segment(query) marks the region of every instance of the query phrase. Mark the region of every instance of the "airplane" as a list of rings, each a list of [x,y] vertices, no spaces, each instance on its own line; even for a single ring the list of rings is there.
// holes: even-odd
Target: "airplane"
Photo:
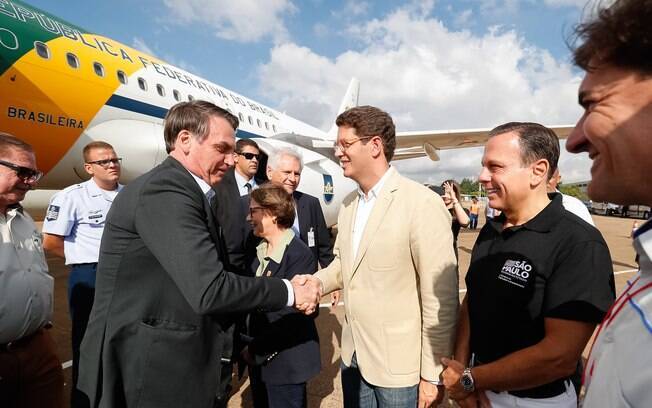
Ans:
[[[82,150],[89,141],[100,140],[110,143],[122,158],[122,182],[127,183],[162,162],[166,156],[163,138],[163,119],[168,109],[181,101],[200,99],[210,101],[239,117],[240,124],[235,137],[256,139],[263,153],[258,174],[264,178],[267,154],[282,146],[293,146],[302,156],[304,164],[299,190],[319,198],[328,225],[335,225],[341,201],[356,187],[354,182],[344,177],[333,149],[338,127],[326,132],[157,58],[101,35],[95,34],[18,0],[0,0],[0,131],[15,135],[34,146],[39,168],[45,173],[36,191],[30,192],[22,205],[36,218],[42,217],[52,195],[61,189],[89,178],[83,169]],[[426,156],[439,161],[439,150],[485,145],[489,128],[414,132],[398,132],[394,161]],[[337,114],[358,105],[359,82],[353,78],[343,98]],[[570,133],[572,126],[552,127],[562,139]]]

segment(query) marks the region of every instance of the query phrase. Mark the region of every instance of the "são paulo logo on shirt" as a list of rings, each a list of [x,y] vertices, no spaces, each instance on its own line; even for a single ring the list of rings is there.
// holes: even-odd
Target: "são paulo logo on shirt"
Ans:
[[[501,269],[500,273],[498,274],[498,278],[504,281],[520,287],[524,288],[528,280],[533,273],[533,267],[527,260],[511,260],[507,259]]]

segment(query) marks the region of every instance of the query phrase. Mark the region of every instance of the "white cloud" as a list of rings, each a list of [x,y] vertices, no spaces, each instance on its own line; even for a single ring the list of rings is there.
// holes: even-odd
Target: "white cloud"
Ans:
[[[134,37],[132,41],[132,47],[137,50],[153,56],[155,55],[155,53],[149,45],[140,37]]]
[[[459,13],[455,16],[454,21],[455,26],[460,27],[465,27],[473,23],[472,18],[473,14],[473,10],[471,9],[466,9]]]
[[[544,0],[544,2],[547,6],[554,7],[576,7],[581,9],[585,7],[589,3],[594,2],[594,0]]]
[[[208,25],[214,30],[217,37],[224,39],[242,42],[254,42],[268,37],[277,42],[284,41],[289,37],[283,19],[288,15],[295,13],[297,9],[290,0],[266,0],[262,2],[254,0],[164,0],[165,5],[169,8],[174,20],[180,24],[199,23]]]
[[[579,117],[580,111],[576,104],[576,91],[580,79],[568,64],[554,59],[549,52],[531,45],[515,32],[494,28],[482,36],[476,36],[467,31],[452,31],[439,20],[426,16],[412,7],[398,9],[381,19],[374,19],[351,27],[347,32],[360,42],[361,48],[328,58],[317,54],[308,48],[291,43],[277,45],[270,52],[269,62],[259,66],[258,73],[262,93],[270,99],[279,101],[279,109],[324,129],[331,127],[341,98],[351,77],[355,76],[361,80],[360,103],[376,105],[386,110],[393,116],[399,131],[491,127],[507,121],[537,121],[547,124],[571,124]],[[441,152],[441,161],[435,164],[425,159],[404,161],[396,165],[402,172],[421,180],[439,181],[447,177],[460,178],[478,175],[481,149],[461,149]],[[588,160],[573,156],[568,160],[564,154],[561,168],[567,182],[588,177]]]

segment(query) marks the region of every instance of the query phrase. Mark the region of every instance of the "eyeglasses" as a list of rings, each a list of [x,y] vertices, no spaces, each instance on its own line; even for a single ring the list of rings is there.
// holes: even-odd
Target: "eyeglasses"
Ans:
[[[243,153],[237,153],[237,154],[245,157],[245,159],[250,160],[251,160],[254,158],[256,158],[256,160],[260,160],[260,154],[256,154],[247,152]]]
[[[106,169],[112,164],[116,166],[120,166],[122,158],[115,158],[111,159],[108,159],[92,161],[87,162],[87,164],[95,164],[100,166]]]
[[[36,182],[44,175],[41,171],[27,167],[20,166],[6,161],[0,160],[0,165],[6,166],[14,171],[19,179],[26,183],[31,183]]]
[[[250,207],[249,210],[249,214],[252,218],[253,216],[253,214],[257,211],[261,211],[265,209],[264,207]]]
[[[370,139],[374,137],[375,136],[364,136],[366,137],[361,137],[351,142],[341,142],[334,145],[333,148],[335,153],[343,153],[353,145],[358,142],[364,140]]]

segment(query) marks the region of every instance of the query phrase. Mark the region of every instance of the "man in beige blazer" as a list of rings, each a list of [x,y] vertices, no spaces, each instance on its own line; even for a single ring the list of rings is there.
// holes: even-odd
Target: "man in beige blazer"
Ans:
[[[322,285],[323,295],[342,288],[346,314],[342,336],[342,382],[345,407],[415,407],[427,407],[443,398],[440,375],[443,370],[440,359],[451,354],[458,304],[458,286],[450,216],[440,197],[418,183],[403,177],[389,164],[396,145],[394,124],[388,114],[375,107],[362,106],[353,108],[341,114],[336,122],[339,128],[335,154],[339,159],[345,175],[358,183],[359,188],[344,200],[338,218],[338,234],[334,249],[335,258],[329,266],[312,276],[306,276],[309,283]]]

